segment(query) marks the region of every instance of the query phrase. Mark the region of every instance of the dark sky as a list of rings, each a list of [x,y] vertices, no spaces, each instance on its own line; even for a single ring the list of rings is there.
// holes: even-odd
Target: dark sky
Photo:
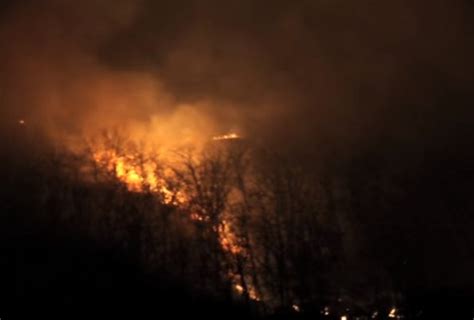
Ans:
[[[349,1],[337,0],[287,1],[182,1],[137,1],[127,0],[75,1],[46,0],[42,1],[2,1],[0,21],[0,59],[3,121],[24,117],[43,126],[69,130],[99,126],[94,119],[107,118],[113,124],[134,120],[147,122],[154,114],[172,114],[176,104],[187,104],[223,131],[237,129],[249,136],[267,138],[287,146],[352,150],[382,145],[415,143],[414,148],[431,144],[450,143],[471,133],[474,69],[474,4],[470,1]]]

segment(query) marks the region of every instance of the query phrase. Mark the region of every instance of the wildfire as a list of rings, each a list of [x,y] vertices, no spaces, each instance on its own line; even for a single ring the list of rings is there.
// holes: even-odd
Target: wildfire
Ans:
[[[255,288],[251,287],[249,287],[248,290],[248,294],[250,299],[257,301],[260,301],[260,297],[259,299],[257,292],[256,294]],[[236,284],[234,287],[236,291],[240,294],[243,294],[245,290],[244,289],[241,284]]]
[[[390,318],[395,318],[397,313],[397,309],[396,308],[392,308],[389,313],[388,316]]]
[[[221,246],[225,251],[231,253],[235,257],[241,255],[246,255],[247,253],[246,249],[239,244],[238,237],[232,230],[232,226],[229,221],[223,220],[219,229],[220,242]],[[229,274],[230,279],[232,280],[235,291],[240,294],[244,294],[244,287],[240,283],[240,276],[238,276],[231,271]],[[248,297],[252,300],[257,301],[261,300],[256,288],[250,281],[246,285]]]
[[[172,204],[176,205],[185,201],[185,196],[180,192],[171,190],[167,185],[166,178],[167,172],[160,174],[157,166],[155,162],[150,160],[146,161],[137,158],[133,156],[119,156],[113,151],[99,151],[94,153],[93,158],[96,163],[105,170],[112,173],[120,182],[124,183],[129,191],[136,192],[143,192],[148,191],[161,194],[163,201],[167,204]]]
[[[118,152],[102,147],[93,152],[93,160],[99,168],[112,175],[127,187],[128,190],[134,192],[152,192],[160,195],[164,203],[177,206],[184,206],[189,199],[182,191],[169,187],[169,181],[174,179],[172,170],[161,170],[156,160],[152,157],[148,158],[140,156],[133,152],[129,154],[125,152],[118,153]],[[222,219],[217,227],[221,249],[235,257],[242,255],[246,255],[246,249],[239,244],[239,238],[234,230],[230,219]],[[244,290],[238,277],[230,271],[229,276],[237,293],[244,294]],[[260,301],[260,298],[255,287],[250,283],[246,283],[248,297],[253,300]],[[189,216],[192,221],[203,223],[207,223],[210,221],[200,213],[194,212]],[[213,141],[238,139],[241,137],[235,133],[231,133],[225,135],[212,137]]]
[[[242,253],[244,249],[238,244],[238,240],[237,236],[233,232],[231,228],[231,226],[228,221],[224,220],[223,220],[220,227],[220,233],[219,231],[221,245],[224,250],[231,253],[235,255],[238,254]]]
[[[204,218],[201,214],[197,213],[191,213],[190,218],[191,216],[191,220],[195,221],[199,221],[201,222],[206,221],[205,216]]]

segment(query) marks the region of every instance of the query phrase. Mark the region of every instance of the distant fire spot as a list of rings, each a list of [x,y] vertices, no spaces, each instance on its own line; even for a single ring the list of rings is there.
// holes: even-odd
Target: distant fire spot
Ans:
[[[241,138],[238,134],[234,133],[230,133],[228,134],[217,136],[215,136],[211,139],[215,141],[224,140],[230,140],[239,139]]]

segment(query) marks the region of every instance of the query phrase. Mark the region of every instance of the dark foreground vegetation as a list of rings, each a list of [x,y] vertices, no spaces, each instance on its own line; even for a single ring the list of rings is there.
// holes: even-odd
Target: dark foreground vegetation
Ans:
[[[132,192],[110,172],[95,167],[88,154],[71,153],[61,148],[46,146],[34,137],[13,138],[3,146],[2,193],[0,225],[0,278],[1,286],[0,315],[1,319],[40,318],[74,319],[95,318],[215,318],[238,319],[261,318],[284,319],[369,319],[383,319],[395,317],[410,319],[433,319],[440,316],[453,319],[472,318],[473,282],[472,194],[472,169],[470,159],[455,159],[456,167],[447,168],[446,163],[433,161],[413,163],[386,161],[373,155],[349,161],[333,161],[308,169],[307,164],[294,162],[272,153],[253,150],[243,141],[216,147],[199,164],[183,157],[183,166],[176,170],[170,188],[185,191],[188,198],[185,205],[170,203],[159,193],[150,191]],[[230,221],[236,250],[226,249],[222,244],[223,220]]]

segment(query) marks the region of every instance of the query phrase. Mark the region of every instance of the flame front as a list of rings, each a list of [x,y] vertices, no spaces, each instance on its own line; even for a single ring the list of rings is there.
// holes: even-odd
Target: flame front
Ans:
[[[171,173],[167,171],[160,172],[158,167],[155,161],[139,159],[133,156],[119,156],[115,151],[95,151],[93,157],[95,163],[101,168],[111,173],[132,192],[145,192],[147,191],[160,194],[165,204],[170,204],[177,205],[185,201],[184,194],[178,190],[171,190],[168,186],[167,179]]]
[[[126,152],[119,153],[103,146],[96,149],[93,153],[93,160],[99,169],[111,174],[131,192],[150,192],[158,194],[165,204],[184,208],[189,199],[183,191],[170,187],[168,181],[176,179],[173,170],[160,168],[157,159],[153,157],[144,157],[133,152],[129,154]],[[231,219],[223,219],[219,222],[218,233],[220,245],[223,251],[228,253],[234,257],[242,256],[247,254],[246,249],[239,244],[239,238],[234,231]],[[237,277],[233,272],[229,272],[229,276],[232,280],[235,291],[240,294],[244,294],[244,290]],[[260,300],[257,290],[251,284],[247,284],[247,294],[249,298],[256,301]],[[212,141],[239,139],[239,135],[233,133],[214,137],[213,136]],[[207,218],[198,213],[190,213],[190,220],[202,223],[209,223]]]

